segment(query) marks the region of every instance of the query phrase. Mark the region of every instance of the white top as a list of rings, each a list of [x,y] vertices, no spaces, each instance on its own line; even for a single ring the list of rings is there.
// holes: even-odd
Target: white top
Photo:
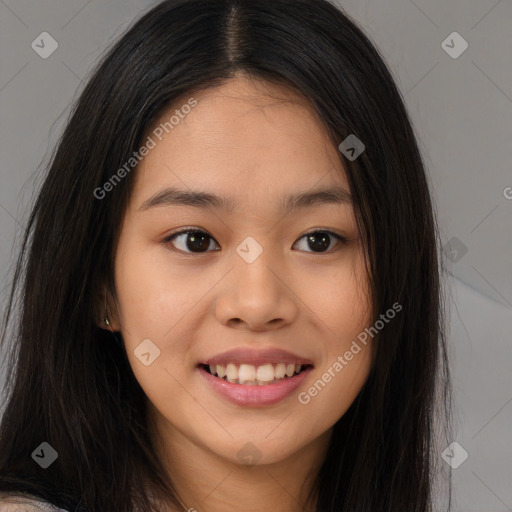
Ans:
[[[45,501],[40,500],[36,498],[31,498],[22,494],[11,495],[8,493],[0,491],[0,512],[68,512],[67,510],[59,508]],[[172,509],[177,512],[181,509]],[[170,511],[171,509],[166,509]]]
[[[19,494],[15,496],[9,496],[8,494],[0,492],[0,508],[1,512],[68,512],[63,509],[56,507],[50,503],[32,498],[29,498]]]

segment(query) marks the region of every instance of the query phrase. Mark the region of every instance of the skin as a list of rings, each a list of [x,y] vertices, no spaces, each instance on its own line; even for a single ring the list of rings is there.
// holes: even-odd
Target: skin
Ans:
[[[332,426],[346,412],[367,379],[371,364],[371,342],[360,351],[306,406],[296,396],[316,382],[369,324],[371,312],[361,239],[352,204],[318,204],[283,215],[279,208],[284,195],[338,186],[350,191],[341,160],[322,123],[307,101],[286,88],[238,75],[221,86],[192,95],[199,104],[141,161],[136,171],[134,189],[120,230],[115,261],[115,303],[108,306],[112,328],[121,332],[133,371],[150,402],[148,418],[156,447],[187,509],[212,512],[238,509],[242,503],[245,512],[314,510],[315,500],[305,503],[313,480],[325,456]],[[267,348],[276,346],[312,360],[315,366],[304,385],[281,402],[267,407],[242,407],[229,402],[206,385],[197,368],[198,362],[236,347]],[[143,211],[138,210],[149,197],[169,186],[210,192],[238,201],[232,211],[179,205],[162,205]],[[164,239],[180,228],[200,229],[212,237],[208,252],[189,252],[186,234],[165,244]],[[329,248],[316,253],[303,236],[320,228],[348,238],[346,245],[331,236]],[[133,352],[143,339],[151,339],[161,354],[150,366],[142,365]],[[235,250],[247,236],[252,236],[264,250],[250,265]],[[256,466],[243,465],[236,454],[250,441],[262,455]],[[188,96],[163,114],[157,125],[186,103]]]

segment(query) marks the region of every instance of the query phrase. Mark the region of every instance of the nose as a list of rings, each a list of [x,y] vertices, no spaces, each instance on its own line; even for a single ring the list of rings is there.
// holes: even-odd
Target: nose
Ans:
[[[247,263],[241,259],[235,262],[235,268],[227,275],[216,301],[215,312],[218,321],[229,327],[245,329],[253,331],[262,331],[278,329],[290,324],[296,319],[298,312],[297,299],[293,293],[291,283],[287,283],[282,273],[272,267],[272,263],[264,251],[256,261]]]

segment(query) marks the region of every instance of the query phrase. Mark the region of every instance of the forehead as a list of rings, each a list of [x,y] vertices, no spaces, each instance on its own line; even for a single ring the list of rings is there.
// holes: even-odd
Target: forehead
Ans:
[[[314,187],[320,179],[324,186],[339,184],[347,186],[344,169],[336,148],[311,102],[290,88],[245,77],[238,77],[228,81],[221,86],[183,95],[162,113],[145,135],[155,139],[156,145],[142,160],[137,169],[135,194],[149,193],[162,185],[206,189],[233,196],[242,193],[253,195],[263,194],[292,186]],[[161,140],[153,136],[155,129],[161,132]],[[185,108],[192,100],[196,103],[193,109]]]

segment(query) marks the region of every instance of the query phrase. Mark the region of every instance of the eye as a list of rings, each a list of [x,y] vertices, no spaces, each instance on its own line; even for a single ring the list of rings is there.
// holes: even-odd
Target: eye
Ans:
[[[306,239],[305,243],[308,247],[312,248],[312,251],[304,251],[307,252],[316,252],[318,253],[327,252],[332,242],[331,238],[335,238],[339,242],[343,244],[347,243],[347,239],[337,234],[330,231],[322,230],[318,230],[308,233],[300,238],[299,240]]]
[[[178,246],[177,249],[186,252],[198,253],[207,252],[214,240],[209,234],[204,231],[196,229],[191,229],[187,228],[171,235],[162,242],[165,245],[171,242],[173,246]]]
[[[179,250],[186,253],[200,253],[209,252],[213,241],[217,246],[218,251],[220,248],[213,238],[203,230],[187,228],[166,237],[162,242],[165,246],[170,243]],[[348,243],[347,239],[337,234],[327,230],[316,230],[302,236],[299,240],[306,239],[305,243],[313,251],[309,251],[303,248],[299,249],[308,252],[325,253],[332,246],[332,237],[343,244]]]

